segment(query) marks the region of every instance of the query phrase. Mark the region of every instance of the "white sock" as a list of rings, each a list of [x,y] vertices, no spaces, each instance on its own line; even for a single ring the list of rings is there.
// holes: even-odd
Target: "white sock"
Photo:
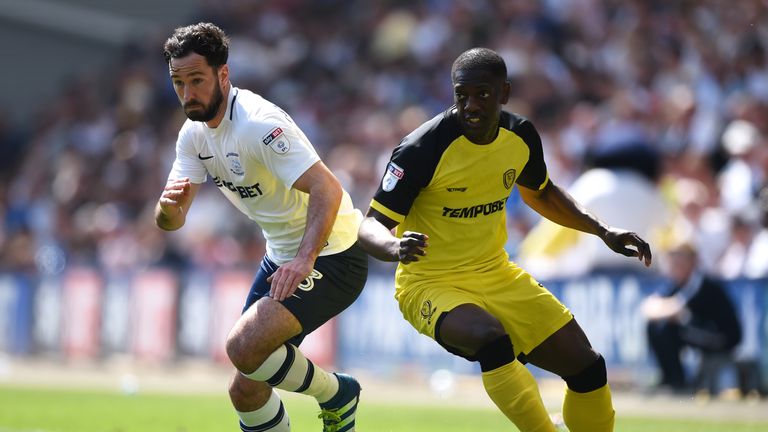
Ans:
[[[253,380],[264,382],[273,387],[288,391],[300,393],[315,397],[321,403],[327,402],[338,392],[338,380],[334,375],[316,366],[309,360],[293,345],[286,343],[272,353],[256,371],[243,375]]]
[[[240,425],[242,432],[290,432],[290,421],[277,392],[273,390],[269,399],[265,405],[255,411],[245,412],[237,411],[241,423]]]

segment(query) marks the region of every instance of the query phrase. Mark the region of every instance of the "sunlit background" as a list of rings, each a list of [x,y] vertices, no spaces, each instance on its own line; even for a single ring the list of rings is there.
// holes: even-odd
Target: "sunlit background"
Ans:
[[[726,281],[745,334],[731,361],[737,366],[717,376],[717,392],[745,384],[736,371],[749,370],[758,382],[745,390],[757,392],[768,376],[768,221],[757,197],[768,181],[768,5],[764,0],[632,1],[606,0],[472,1],[212,0],[0,0],[0,83],[0,382],[14,375],[14,366],[28,361],[99,368],[116,361],[136,367],[168,368],[193,362],[228,369],[222,343],[242,304],[265,248],[259,229],[207,184],[196,199],[184,229],[168,234],[155,227],[152,212],[173,160],[175,137],[184,119],[170,83],[160,47],[176,26],[202,21],[213,21],[231,35],[230,64],[232,84],[253,90],[284,108],[297,122],[362,211],[366,210],[393,147],[410,131],[452,104],[450,65],[459,53],[476,45],[496,49],[507,62],[513,94],[506,108],[531,118],[541,134],[550,177],[611,224],[638,231],[652,243],[656,261],[650,270],[608,255],[602,245],[540,223],[514,192],[507,204],[510,254],[569,305],[609,365],[609,378],[621,388],[641,392],[659,375],[648,349],[639,303],[664,283],[663,251],[671,236],[685,236],[698,248],[703,269]],[[373,262],[368,284],[359,301],[301,347],[318,363],[342,369],[360,369],[382,377],[434,373],[438,390],[452,382],[443,369],[459,374],[477,374],[477,365],[452,357],[404,323],[393,297],[393,266]],[[692,351],[685,362],[692,372],[702,360]]]

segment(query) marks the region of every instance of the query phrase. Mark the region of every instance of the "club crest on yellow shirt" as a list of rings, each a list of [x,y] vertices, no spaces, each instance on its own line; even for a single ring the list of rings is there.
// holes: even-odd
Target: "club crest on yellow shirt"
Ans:
[[[433,316],[437,309],[438,308],[432,306],[431,300],[425,300],[421,308],[420,313],[422,318],[427,320],[428,324],[431,324],[431,320]]]
[[[503,178],[503,183],[506,189],[511,189],[514,184],[516,176],[516,170],[514,169],[509,169],[504,173]]]

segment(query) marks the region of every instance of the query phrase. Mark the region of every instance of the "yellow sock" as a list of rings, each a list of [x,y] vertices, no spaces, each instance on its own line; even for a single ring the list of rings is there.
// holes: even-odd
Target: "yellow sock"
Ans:
[[[543,404],[536,381],[528,370],[518,361],[514,361],[501,367],[482,373],[482,379],[487,393],[496,405],[517,427],[522,432],[554,432],[555,428]]]
[[[607,383],[602,387],[593,391],[585,393],[579,393],[567,388],[563,405],[563,419],[570,432],[612,432],[614,429],[614,424],[615,412],[612,405],[610,389]]]

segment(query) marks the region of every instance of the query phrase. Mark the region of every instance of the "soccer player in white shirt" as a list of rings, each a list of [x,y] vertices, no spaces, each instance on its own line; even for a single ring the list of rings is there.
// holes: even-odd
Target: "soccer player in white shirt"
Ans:
[[[164,54],[175,91],[188,118],[179,133],[174,164],[155,211],[156,225],[165,230],[175,230],[183,226],[191,204],[202,183],[210,176],[214,183],[235,206],[261,227],[266,243],[266,253],[247,299],[243,313],[230,332],[226,346],[229,357],[238,370],[229,387],[230,398],[239,416],[241,431],[285,432],[290,430],[289,420],[275,388],[311,395],[319,401],[325,431],[354,432],[354,422],[360,387],[355,379],[345,374],[331,374],[314,365],[297,348],[303,337],[349,306],[359,295],[367,276],[367,256],[356,243],[358,227],[362,217],[336,178],[322,162],[305,135],[283,110],[254,93],[231,86],[227,61],[229,40],[221,29],[209,22],[178,28],[164,44]]]

